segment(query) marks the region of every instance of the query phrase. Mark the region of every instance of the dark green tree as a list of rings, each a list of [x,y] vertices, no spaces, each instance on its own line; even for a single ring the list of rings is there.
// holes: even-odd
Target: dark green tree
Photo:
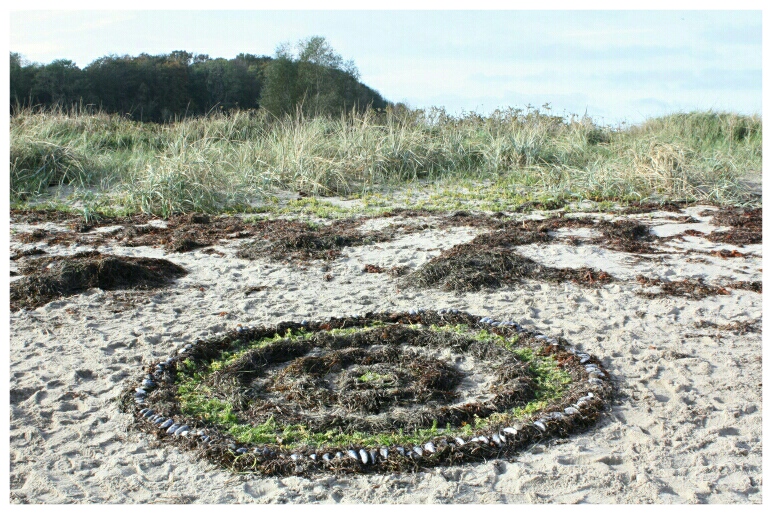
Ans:
[[[31,95],[36,98],[42,103],[49,105],[57,105],[68,106],[79,101],[82,97],[83,89],[81,71],[72,60],[60,59],[42,67],[36,73],[32,84]]]
[[[12,52],[10,54],[10,99],[12,112],[17,106],[21,107],[28,106],[32,103],[32,88],[36,74],[40,65],[29,63],[24,60],[20,54]]]
[[[69,106],[81,102],[110,113],[118,113],[142,121],[166,122],[189,115],[202,115],[214,110],[253,109],[263,106],[274,114],[290,113],[301,107],[305,115],[334,115],[351,108],[382,107],[386,104],[378,93],[359,82],[357,69],[351,61],[345,62],[322,37],[310,37],[298,43],[296,57],[289,44],[279,47],[275,58],[242,53],[231,59],[211,59],[207,54],[195,55],[181,50],[162,55],[141,54],[137,57],[110,55],[97,59],[81,70],[72,61],[61,59],[46,65],[26,62],[18,53],[10,53],[10,93],[12,113],[17,106]]]
[[[305,115],[335,115],[351,109],[363,110],[369,106],[382,109],[386,104],[377,92],[359,83],[359,73],[353,61],[345,61],[337,54],[323,37],[313,36],[297,42],[297,56],[294,55],[289,44],[280,45],[272,62],[266,66],[261,105],[275,115],[290,113],[300,108]]]

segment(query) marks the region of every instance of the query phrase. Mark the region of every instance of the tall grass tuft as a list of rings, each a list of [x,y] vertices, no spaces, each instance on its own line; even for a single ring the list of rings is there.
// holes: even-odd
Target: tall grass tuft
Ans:
[[[600,126],[587,117],[559,117],[535,110],[507,109],[485,116],[472,113],[453,117],[441,109],[419,110],[398,109],[309,118],[300,113],[278,119],[262,111],[242,111],[181,120],[165,125],[135,122],[116,115],[78,111],[27,109],[11,117],[11,198],[19,203],[45,194],[51,186],[71,185],[128,211],[143,211],[167,216],[175,212],[218,212],[248,208],[249,202],[285,189],[316,195],[348,194],[418,180],[489,180],[503,188],[525,187],[535,194],[565,195],[596,200],[665,199],[705,200],[720,204],[739,204],[750,200],[742,180],[744,174],[761,170],[761,117],[711,112],[680,113],[649,120],[638,126],[621,129]]]

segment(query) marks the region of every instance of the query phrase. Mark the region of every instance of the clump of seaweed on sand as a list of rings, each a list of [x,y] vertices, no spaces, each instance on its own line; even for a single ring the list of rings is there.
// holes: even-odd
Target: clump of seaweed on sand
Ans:
[[[571,281],[587,285],[593,285],[611,282],[613,278],[608,273],[588,268],[555,268],[539,264],[533,260],[518,254],[515,250],[516,246],[540,242],[547,242],[551,240],[548,230],[554,228],[555,223],[546,224],[542,221],[535,227],[529,226],[525,223],[507,222],[500,229],[479,235],[469,242],[455,246],[445,251],[405,277],[401,283],[406,287],[436,287],[444,290],[461,291],[476,291],[486,288],[494,289],[521,282],[524,278],[556,282]]]
[[[705,237],[712,242],[730,244],[742,247],[748,244],[760,244],[762,241],[762,208],[749,209],[741,208],[725,208],[717,212],[713,211],[708,211],[701,213],[704,215],[712,215],[711,224],[723,227],[731,227],[726,231],[713,231]]]
[[[19,272],[24,275],[10,284],[10,303],[12,312],[23,308],[36,308],[58,298],[71,296],[82,292],[90,288],[99,288],[105,290],[134,289],[148,290],[163,287],[175,278],[183,276],[187,273],[182,267],[163,259],[126,257],[109,255],[104,255],[97,251],[88,251],[69,256],[44,257],[33,259],[19,266]]]
[[[709,296],[724,295],[730,295],[730,289],[741,289],[761,293],[762,289],[762,285],[760,281],[736,281],[722,285],[712,285],[708,284],[701,278],[670,281],[639,275],[635,280],[645,288],[652,288],[655,290],[642,290],[637,292],[638,295],[650,298],[654,298],[670,296],[686,297],[692,299],[701,299]]]

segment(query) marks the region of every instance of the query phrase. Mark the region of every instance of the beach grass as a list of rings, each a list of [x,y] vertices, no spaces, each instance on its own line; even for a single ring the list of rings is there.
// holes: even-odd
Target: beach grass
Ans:
[[[81,205],[90,212],[113,213],[145,212],[163,216],[185,212],[269,212],[309,210],[335,216],[336,205],[323,201],[328,195],[356,199],[359,210],[374,211],[399,202],[412,207],[455,209],[472,203],[482,210],[510,210],[528,202],[598,201],[609,202],[686,200],[725,205],[742,205],[756,202],[742,179],[749,174],[761,174],[761,117],[715,112],[680,113],[649,120],[640,125],[614,128],[599,125],[588,117],[560,117],[534,109],[497,111],[487,117],[472,113],[453,117],[441,109],[368,111],[333,117],[308,118],[298,115],[276,118],[263,111],[242,111],[181,120],[170,124],[139,123],[114,115],[58,109],[26,110],[11,116],[10,137],[11,199],[13,207]],[[277,202],[281,191],[308,195],[299,201]]]

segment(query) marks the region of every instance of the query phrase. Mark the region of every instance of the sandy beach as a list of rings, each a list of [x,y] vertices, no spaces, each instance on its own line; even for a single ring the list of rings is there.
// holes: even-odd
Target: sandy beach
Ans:
[[[415,271],[450,249],[492,230],[484,225],[446,224],[442,215],[376,217],[355,228],[364,232],[403,227],[379,242],[343,247],[335,258],[302,260],[238,257],[250,237],[222,237],[210,246],[175,252],[161,245],[126,246],[118,236],[122,226],[100,226],[60,245],[50,234],[73,232],[66,222],[30,220],[11,214],[11,281],[22,279],[21,267],[36,261],[31,249],[43,250],[46,259],[95,249],[106,255],[166,259],[188,272],[163,288],[146,291],[92,289],[10,313],[10,503],[762,503],[762,294],[742,286],[762,280],[762,244],[736,245],[708,240],[709,234],[732,229],[712,222],[718,208],[695,204],[681,209],[624,214],[573,211],[563,216],[612,221],[627,219],[646,225],[653,238],[647,251],[633,253],[604,244],[593,227],[563,227],[550,232],[551,240],[519,245],[512,251],[541,265],[560,269],[588,267],[611,276],[613,282],[590,285],[569,280],[554,282],[528,278],[493,289],[463,292],[430,287],[405,287],[404,280],[385,273],[365,273],[366,265]],[[184,344],[243,326],[386,312],[448,308],[515,322],[528,329],[567,340],[571,345],[600,359],[614,383],[614,399],[593,427],[565,438],[549,438],[508,459],[427,469],[420,472],[268,477],[232,473],[131,428],[132,416],[121,412],[115,400],[142,367],[163,360]],[[663,293],[663,284],[689,279],[714,288],[692,296]],[[513,221],[537,220],[557,214],[538,211],[507,217]],[[46,230],[46,237],[31,238],[35,230]]]

